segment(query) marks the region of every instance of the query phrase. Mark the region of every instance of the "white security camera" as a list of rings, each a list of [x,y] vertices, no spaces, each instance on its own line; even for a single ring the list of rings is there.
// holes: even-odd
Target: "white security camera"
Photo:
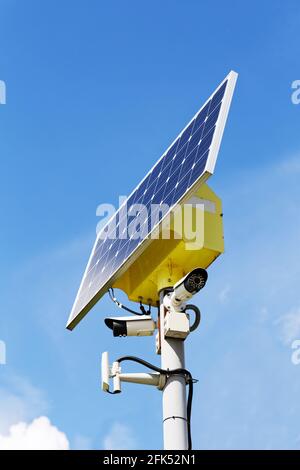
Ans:
[[[174,285],[174,289],[170,296],[170,302],[174,307],[179,306],[185,302],[198,292],[205,286],[207,279],[208,275],[206,270],[202,268],[196,268],[181,279]]]
[[[167,379],[166,375],[157,372],[151,373],[121,373],[120,361],[114,361],[110,367],[109,363],[109,359],[108,352],[102,352],[101,371],[101,389],[105,392],[116,394],[121,392],[121,383],[123,382],[156,386],[159,390],[163,390]],[[112,379],[113,391],[110,390],[110,379]]]
[[[113,332],[113,336],[117,337],[126,336],[150,336],[154,333],[156,326],[155,322],[150,315],[140,315],[138,316],[112,317],[106,318],[105,323]]]

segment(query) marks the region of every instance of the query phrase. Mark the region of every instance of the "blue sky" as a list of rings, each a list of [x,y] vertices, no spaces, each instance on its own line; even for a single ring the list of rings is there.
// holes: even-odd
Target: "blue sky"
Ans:
[[[145,2],[70,1],[0,0],[0,79],[6,82],[8,103],[0,105],[1,211],[1,299],[0,338],[7,346],[7,365],[0,365],[0,446],[10,427],[24,421],[29,427],[35,419],[45,415],[65,435],[71,448],[161,448],[161,394],[154,389],[128,385],[120,396],[112,397],[100,392],[100,353],[108,349],[113,357],[129,352],[155,362],[153,338],[113,341],[102,320],[105,315],[118,313],[105,297],[72,333],[64,329],[95,235],[97,205],[103,202],[117,204],[119,195],[128,194],[231,69],[240,74],[214,177],[209,184],[223,199],[226,252],[210,269],[208,286],[195,300],[203,312],[201,328],[187,340],[187,366],[200,381],[195,388],[193,431],[194,448],[300,448],[299,408],[300,367],[291,363],[292,341],[300,338],[299,249],[300,105],[291,104],[292,82],[300,78],[298,41],[300,22],[300,9],[297,1],[211,2],[169,0]]]

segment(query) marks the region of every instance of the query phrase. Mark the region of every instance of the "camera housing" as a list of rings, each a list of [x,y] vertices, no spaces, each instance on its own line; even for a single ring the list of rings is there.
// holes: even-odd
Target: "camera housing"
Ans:
[[[112,317],[109,317],[104,320],[107,327],[111,329],[114,337],[139,336],[152,336],[156,328],[156,324],[153,319],[150,315],[140,315],[138,316]]]
[[[198,292],[205,286],[208,276],[207,271],[202,268],[196,268],[181,279],[175,284],[172,292],[170,298],[171,303],[174,307],[179,306],[185,302]]]

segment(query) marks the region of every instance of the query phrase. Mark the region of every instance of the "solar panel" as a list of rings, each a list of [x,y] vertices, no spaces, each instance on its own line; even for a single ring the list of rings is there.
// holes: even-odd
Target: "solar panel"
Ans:
[[[152,233],[167,215],[160,211],[158,206],[155,226],[151,217],[151,223],[148,215],[152,204],[162,205],[167,204],[170,212],[177,204],[182,203],[213,173],[237,77],[236,73],[232,71],[223,81],[170,146],[154,166],[98,235],[89,260],[77,295],[67,325],[67,329],[73,329],[120,275],[128,268],[146,247]],[[145,211],[139,218],[139,225],[134,218],[127,226],[126,222],[125,207],[129,208],[134,204],[143,204]]]

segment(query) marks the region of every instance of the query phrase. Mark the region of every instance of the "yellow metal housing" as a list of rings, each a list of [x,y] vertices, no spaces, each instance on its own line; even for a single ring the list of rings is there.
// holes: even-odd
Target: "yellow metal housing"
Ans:
[[[189,225],[194,224],[194,230],[197,234],[197,245],[187,236],[184,230],[184,224],[188,216],[183,216],[182,220],[173,215],[161,230],[158,239],[153,239],[149,245],[141,255],[115,283],[113,287],[122,289],[131,301],[139,302],[141,300],[145,303],[155,306],[159,300],[158,293],[162,288],[171,287],[183,276],[197,267],[207,268],[224,250],[223,224],[222,217],[222,205],[220,199],[206,184],[203,185],[186,204],[190,204]],[[171,234],[169,239],[161,239],[162,231]],[[180,237],[180,228],[182,233]]]

